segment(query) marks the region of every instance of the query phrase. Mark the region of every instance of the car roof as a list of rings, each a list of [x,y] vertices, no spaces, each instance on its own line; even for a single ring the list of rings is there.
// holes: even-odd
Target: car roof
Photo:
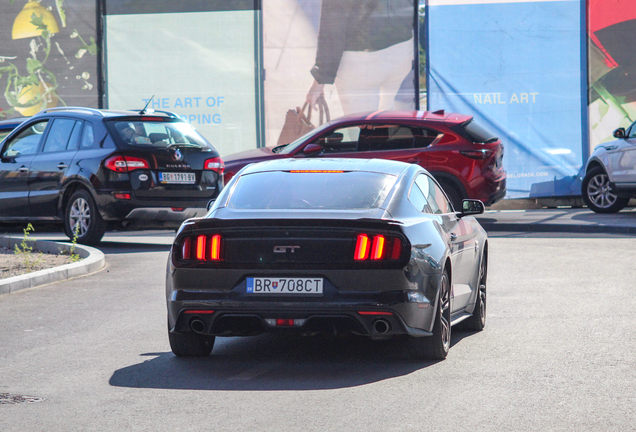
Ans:
[[[0,120],[0,130],[11,130],[19,125],[23,122],[29,118],[27,117],[17,117],[19,118],[14,118],[2,120]]]
[[[164,117],[167,119],[181,119],[181,117],[174,113],[167,111],[163,111],[148,109],[141,114],[142,108],[131,110],[117,110],[97,109],[85,107],[79,107],[69,106],[67,107],[59,107],[47,109],[39,112],[33,117],[45,116],[43,115],[64,116],[72,113],[81,117],[97,117],[106,118],[129,117],[140,117],[144,116],[155,117]]]
[[[332,159],[326,158],[317,158],[305,159],[287,158],[261,162],[249,165],[246,167],[242,174],[251,174],[260,172],[277,171],[304,170],[335,170],[365,172],[372,172],[398,176],[412,165],[404,162],[381,159],[358,159],[336,158]]]
[[[465,122],[473,118],[473,116],[464,114],[454,113],[447,113],[443,110],[433,111],[420,111],[412,110],[410,111],[385,110],[381,111],[372,111],[355,113],[346,115],[331,123],[342,121],[358,121],[408,120],[442,121],[448,123],[453,123],[457,124]]]

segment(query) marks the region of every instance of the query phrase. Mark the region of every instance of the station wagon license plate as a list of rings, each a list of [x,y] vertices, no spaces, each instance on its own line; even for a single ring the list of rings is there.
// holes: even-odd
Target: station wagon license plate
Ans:
[[[179,173],[159,172],[159,180],[161,183],[172,184],[193,184],[197,181],[194,173]]]
[[[307,295],[323,295],[323,278],[271,278],[247,278],[246,283],[246,294],[284,294]]]

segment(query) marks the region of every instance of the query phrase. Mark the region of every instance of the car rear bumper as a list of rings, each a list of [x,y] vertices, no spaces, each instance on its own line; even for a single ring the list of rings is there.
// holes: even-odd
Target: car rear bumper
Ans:
[[[495,180],[489,180],[485,182],[485,187],[482,187],[482,192],[480,200],[487,206],[494,204],[504,198],[506,194],[506,177],[504,176]]]
[[[126,225],[151,226],[177,227],[186,219],[203,216],[207,213],[206,207],[209,200],[189,200],[173,201],[151,200],[141,200],[132,196],[129,191],[120,192],[116,191],[101,192],[96,192],[96,200],[103,219],[107,221],[127,221]],[[120,199],[115,196],[120,193],[130,199]]]
[[[224,336],[241,336],[265,333],[352,333],[371,336],[393,336],[398,335],[429,336],[435,308],[425,296],[418,296],[416,301],[410,300],[409,291],[392,291],[362,292],[340,291],[325,278],[323,297],[307,297],[271,295],[250,295],[245,293],[244,282],[228,292],[201,290],[174,290],[169,293],[170,297],[167,302],[171,331],[180,333],[193,332],[209,335]]]
[[[125,220],[134,221],[157,221],[182,223],[186,219],[204,216],[208,211],[204,208],[178,208],[176,209],[172,208],[158,207],[156,208],[137,208],[132,210],[125,216]]]

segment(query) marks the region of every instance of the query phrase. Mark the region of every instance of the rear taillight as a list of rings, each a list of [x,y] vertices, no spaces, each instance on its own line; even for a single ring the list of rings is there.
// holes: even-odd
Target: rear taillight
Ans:
[[[369,255],[369,248],[370,244],[369,237],[365,234],[360,234],[357,238],[355,253],[354,255],[354,259],[359,261],[368,259]]]
[[[212,235],[200,235],[182,238],[180,247],[181,255],[181,260],[188,261],[223,261],[223,237],[219,234],[214,234]]]
[[[480,149],[476,150],[461,150],[459,153],[470,158],[475,159],[485,159],[489,157],[493,154],[493,150],[487,149]]]
[[[149,169],[149,164],[145,159],[128,156],[113,156],[105,161],[105,167],[110,170],[115,172],[122,173],[126,173],[138,169]]]
[[[388,260],[397,260],[401,258],[402,254],[402,242],[400,237],[380,235],[370,236],[366,234],[358,234],[356,244],[354,255],[354,261],[360,261],[371,260],[375,261]]]
[[[223,160],[219,157],[215,157],[217,158],[207,159],[204,164],[204,170],[211,170],[216,172],[220,175],[222,176],[224,171],[225,166]]]

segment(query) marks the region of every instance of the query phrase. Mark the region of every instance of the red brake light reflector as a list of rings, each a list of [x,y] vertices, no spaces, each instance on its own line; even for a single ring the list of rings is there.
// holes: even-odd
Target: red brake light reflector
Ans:
[[[221,235],[218,234],[211,237],[210,255],[210,259],[214,261],[219,261],[221,258]]]
[[[380,235],[374,237],[371,255],[371,259],[374,260],[379,260],[383,258],[385,240],[384,236]]]
[[[477,150],[463,150],[459,152],[461,154],[470,158],[475,159],[485,159],[492,155],[493,151],[489,149],[481,149]]]
[[[397,260],[400,258],[402,250],[402,243],[400,239],[396,237],[395,239],[394,237],[393,245],[390,257],[391,260]]]
[[[209,159],[204,162],[204,170],[211,170],[216,172],[220,175],[223,175],[224,170],[225,166],[223,160],[219,157],[214,157],[216,158]]]
[[[216,311],[212,310],[187,310],[182,313],[186,314],[212,314]]]
[[[115,193],[114,196],[116,199],[120,199],[129,200],[131,199],[131,195],[128,193]]]
[[[196,256],[197,260],[204,260],[206,259],[205,255],[206,243],[206,236],[204,235],[200,235],[197,237],[196,252]]]
[[[370,248],[370,244],[369,237],[365,234],[359,234],[357,238],[356,247],[355,252],[354,259],[359,261],[368,259],[369,255]]]
[[[145,159],[128,156],[113,156],[105,161],[105,167],[110,170],[115,172],[122,173],[126,173],[132,171],[136,169],[149,169],[149,164]]]
[[[190,237],[190,236],[183,238],[180,246],[181,254],[181,260],[190,261],[190,260],[203,261],[223,261],[223,238],[221,234],[215,234],[209,235],[202,234]]]
[[[190,260],[191,258],[191,249],[192,242],[190,237],[186,237],[183,241],[182,246],[182,259],[185,260]]]
[[[358,311],[357,313],[361,315],[388,315],[390,316],[394,314],[392,312],[376,311]]]
[[[294,319],[276,319],[276,325],[279,326],[294,326]]]
[[[400,259],[402,255],[402,247],[403,243],[399,237],[391,235],[376,235],[370,236],[366,234],[358,234],[354,256],[354,261],[362,261],[369,260],[376,261],[391,260],[395,261]]]

